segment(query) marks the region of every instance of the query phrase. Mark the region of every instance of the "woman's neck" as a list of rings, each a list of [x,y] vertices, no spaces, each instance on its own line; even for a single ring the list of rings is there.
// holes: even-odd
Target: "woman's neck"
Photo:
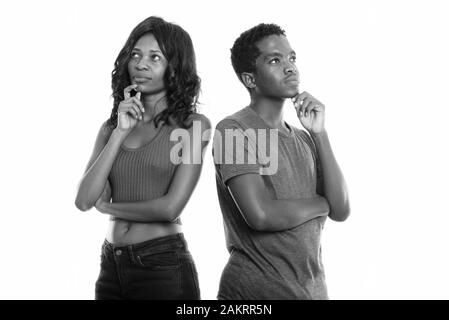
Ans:
[[[160,92],[155,94],[147,95],[142,94],[141,99],[141,101],[143,105],[145,110],[144,117],[144,122],[146,122],[152,120],[156,115],[162,111],[167,108],[166,91],[162,91]]]

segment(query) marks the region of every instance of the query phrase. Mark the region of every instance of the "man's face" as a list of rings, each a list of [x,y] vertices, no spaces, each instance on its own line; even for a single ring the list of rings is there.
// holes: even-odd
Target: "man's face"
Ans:
[[[254,74],[255,84],[255,91],[257,95],[275,98],[290,98],[294,96],[298,93],[299,79],[295,63],[296,59],[296,55],[285,36],[279,35],[271,35],[258,42],[257,46],[261,52],[260,56],[256,59],[256,70]]]

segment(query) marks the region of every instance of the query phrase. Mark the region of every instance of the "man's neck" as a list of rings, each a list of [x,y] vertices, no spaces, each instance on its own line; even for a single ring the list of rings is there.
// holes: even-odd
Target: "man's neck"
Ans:
[[[265,97],[259,97],[252,97],[251,99],[250,108],[252,108],[270,127],[280,129],[284,128],[283,115],[283,106],[286,99],[277,99]]]

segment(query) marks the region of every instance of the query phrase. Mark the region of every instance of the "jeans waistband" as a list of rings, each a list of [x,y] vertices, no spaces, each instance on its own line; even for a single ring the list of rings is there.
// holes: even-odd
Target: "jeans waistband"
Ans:
[[[155,251],[167,249],[169,248],[174,249],[183,249],[187,250],[187,244],[185,239],[183,233],[179,233],[170,235],[148,240],[146,241],[128,245],[115,245],[106,240],[104,241],[102,251],[106,253],[108,252],[112,252],[115,250],[121,250],[130,252],[134,252],[145,249],[146,250],[155,250]]]

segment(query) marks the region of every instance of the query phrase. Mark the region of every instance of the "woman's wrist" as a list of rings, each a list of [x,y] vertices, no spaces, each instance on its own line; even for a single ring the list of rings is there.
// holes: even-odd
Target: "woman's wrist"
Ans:
[[[124,140],[128,134],[129,134],[130,130],[120,129],[122,128],[117,127],[113,130],[112,134],[112,138],[113,137],[120,140]]]

